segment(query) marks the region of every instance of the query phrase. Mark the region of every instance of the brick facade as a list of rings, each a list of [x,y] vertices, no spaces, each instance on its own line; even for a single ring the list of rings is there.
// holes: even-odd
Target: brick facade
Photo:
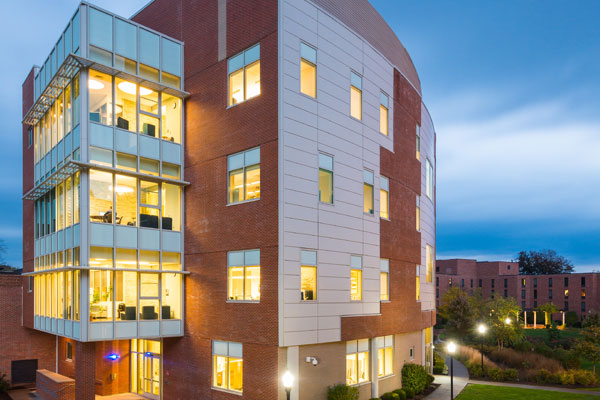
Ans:
[[[37,383],[37,387],[36,394],[44,400],[75,400],[75,381],[72,379],[52,372],[44,369],[38,370],[36,379]]]

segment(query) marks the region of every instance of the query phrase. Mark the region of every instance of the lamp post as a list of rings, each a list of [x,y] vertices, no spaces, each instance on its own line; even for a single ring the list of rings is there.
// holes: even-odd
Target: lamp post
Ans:
[[[480,354],[481,352],[481,363],[482,375],[484,375],[484,367],[483,348],[483,338],[486,332],[487,328],[484,324],[479,324],[478,329],[478,331],[481,337]]]
[[[282,377],[282,382],[286,392],[287,400],[290,400],[291,392],[292,387],[294,382],[294,377],[291,373],[290,371],[286,371]]]
[[[451,386],[450,385],[451,390],[451,400],[454,398],[453,393],[453,356],[456,350],[456,344],[453,342],[449,342],[446,349],[448,354],[450,354],[451,363],[450,364],[450,374],[451,382],[450,380]]]
[[[505,322],[508,326],[509,325],[511,324],[511,320],[508,316],[505,320]]]

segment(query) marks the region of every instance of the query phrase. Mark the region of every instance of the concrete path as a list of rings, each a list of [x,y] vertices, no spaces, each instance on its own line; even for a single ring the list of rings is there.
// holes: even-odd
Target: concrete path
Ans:
[[[573,393],[600,396],[600,391],[596,391],[580,390],[576,389],[555,387],[545,386],[538,386],[534,385],[513,383],[501,382],[496,382],[473,380],[469,380],[467,384],[477,384],[497,386],[514,387],[528,389],[533,389],[560,392]]]
[[[430,400],[449,400],[451,391],[450,384],[450,375],[434,375],[435,379],[434,382],[441,384],[435,391],[428,395],[425,399]],[[454,399],[462,391],[469,381],[469,375],[465,366],[455,359],[453,360],[454,371],[454,377],[453,381],[454,391]],[[446,357],[446,363],[449,369],[448,371],[450,374],[450,358]]]

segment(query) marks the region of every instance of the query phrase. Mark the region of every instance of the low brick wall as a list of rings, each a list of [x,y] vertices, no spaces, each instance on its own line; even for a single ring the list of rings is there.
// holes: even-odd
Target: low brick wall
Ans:
[[[36,379],[37,393],[43,400],[75,400],[75,380],[65,376],[43,369],[41,370],[37,370]]]

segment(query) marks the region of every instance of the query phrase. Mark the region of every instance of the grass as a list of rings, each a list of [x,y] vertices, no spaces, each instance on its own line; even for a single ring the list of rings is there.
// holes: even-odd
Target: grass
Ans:
[[[581,338],[581,329],[568,328],[560,331],[560,338],[578,339]],[[539,338],[546,339],[548,334],[546,329],[525,329],[524,332],[525,335],[531,338]]]
[[[469,384],[456,399],[461,400],[504,400],[508,399],[515,400],[523,399],[524,400],[573,400],[598,399],[597,395],[577,394],[544,390],[518,388],[502,386],[498,386],[474,384]]]

